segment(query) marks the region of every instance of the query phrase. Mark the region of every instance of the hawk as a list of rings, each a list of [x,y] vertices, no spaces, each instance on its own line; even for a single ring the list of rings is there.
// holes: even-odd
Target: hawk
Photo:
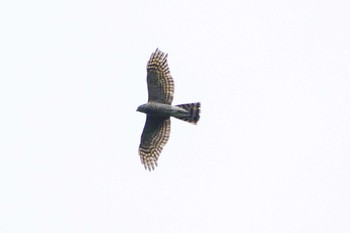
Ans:
[[[170,122],[170,117],[174,117],[181,120],[186,121],[193,124],[197,123],[200,117],[200,102],[186,104],[182,104],[174,106],[172,105],[174,90],[174,84],[167,62],[167,54],[164,53],[157,49],[151,56],[148,62],[147,69],[148,103],[138,106],[137,111],[147,114],[146,121],[141,138],[141,142],[139,146],[139,154],[141,159],[141,163],[144,165],[145,169],[151,171],[157,166],[157,161],[162,150],[169,138],[171,125]]]

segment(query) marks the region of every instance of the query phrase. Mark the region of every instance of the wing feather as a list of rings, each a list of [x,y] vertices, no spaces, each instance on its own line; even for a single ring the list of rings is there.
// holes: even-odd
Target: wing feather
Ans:
[[[147,73],[148,95],[148,102],[156,102],[170,104],[172,103],[174,91],[174,83],[168,66],[167,59],[167,54],[164,53],[157,49],[151,56],[147,66]]]
[[[140,146],[139,147],[139,153],[141,161],[145,168],[150,171],[154,169],[157,165],[157,161],[162,150],[164,146],[167,142],[169,138],[170,132],[170,118],[163,118],[159,117],[147,116],[146,122],[142,133]]]

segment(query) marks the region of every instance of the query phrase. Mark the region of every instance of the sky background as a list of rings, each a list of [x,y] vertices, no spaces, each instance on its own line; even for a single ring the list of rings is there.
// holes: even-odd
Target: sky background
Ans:
[[[350,233],[350,65],[349,1],[300,0],[286,1],[219,0],[136,1],[79,0],[41,1],[0,0],[0,233],[46,233],[107,232],[184,233],[202,232],[317,233]],[[146,64],[151,54],[157,47],[168,54],[169,67],[175,82],[174,104],[200,101],[202,105],[201,118],[197,126],[173,119],[170,140],[163,150],[154,173],[146,171],[139,161],[138,146],[146,115],[136,112],[136,108],[147,101]]]

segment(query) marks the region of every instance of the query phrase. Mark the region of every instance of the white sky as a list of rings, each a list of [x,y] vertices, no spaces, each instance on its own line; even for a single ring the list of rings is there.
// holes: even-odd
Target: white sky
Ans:
[[[0,0],[0,233],[146,232],[159,233],[227,232],[252,233],[350,232],[350,65],[349,1],[271,1],[246,0],[234,1],[124,1],[90,0],[30,1]],[[173,119],[171,137],[161,155],[157,169],[151,173],[144,170],[138,155],[138,146],[146,115],[136,112],[136,108],[147,101],[146,64],[151,54],[157,47],[169,54],[169,64],[175,83],[174,104],[202,101],[202,113],[200,123],[196,126]]]

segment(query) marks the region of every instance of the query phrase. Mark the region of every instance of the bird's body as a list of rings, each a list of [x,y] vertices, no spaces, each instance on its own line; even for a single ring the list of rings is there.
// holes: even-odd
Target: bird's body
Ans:
[[[172,102],[174,90],[174,84],[167,63],[167,55],[157,49],[151,56],[147,66],[148,101],[148,103],[141,105],[137,108],[137,111],[147,114],[145,126],[141,138],[139,149],[140,158],[146,169],[150,170],[155,168],[159,156],[163,147],[168,141],[170,133],[170,117],[174,117],[194,124],[198,123],[200,110],[200,102],[196,103],[184,104],[173,106]]]
[[[174,117],[179,119],[183,119],[187,117],[191,117],[191,113],[187,110],[183,108],[176,106],[160,103],[153,102],[149,102],[138,107],[137,111],[145,113],[145,114],[157,117]]]
[[[188,112],[178,107],[167,104],[160,103],[154,102],[149,102],[138,107],[137,111],[143,112],[144,113],[150,115],[161,117],[168,117],[175,116],[177,112]]]

